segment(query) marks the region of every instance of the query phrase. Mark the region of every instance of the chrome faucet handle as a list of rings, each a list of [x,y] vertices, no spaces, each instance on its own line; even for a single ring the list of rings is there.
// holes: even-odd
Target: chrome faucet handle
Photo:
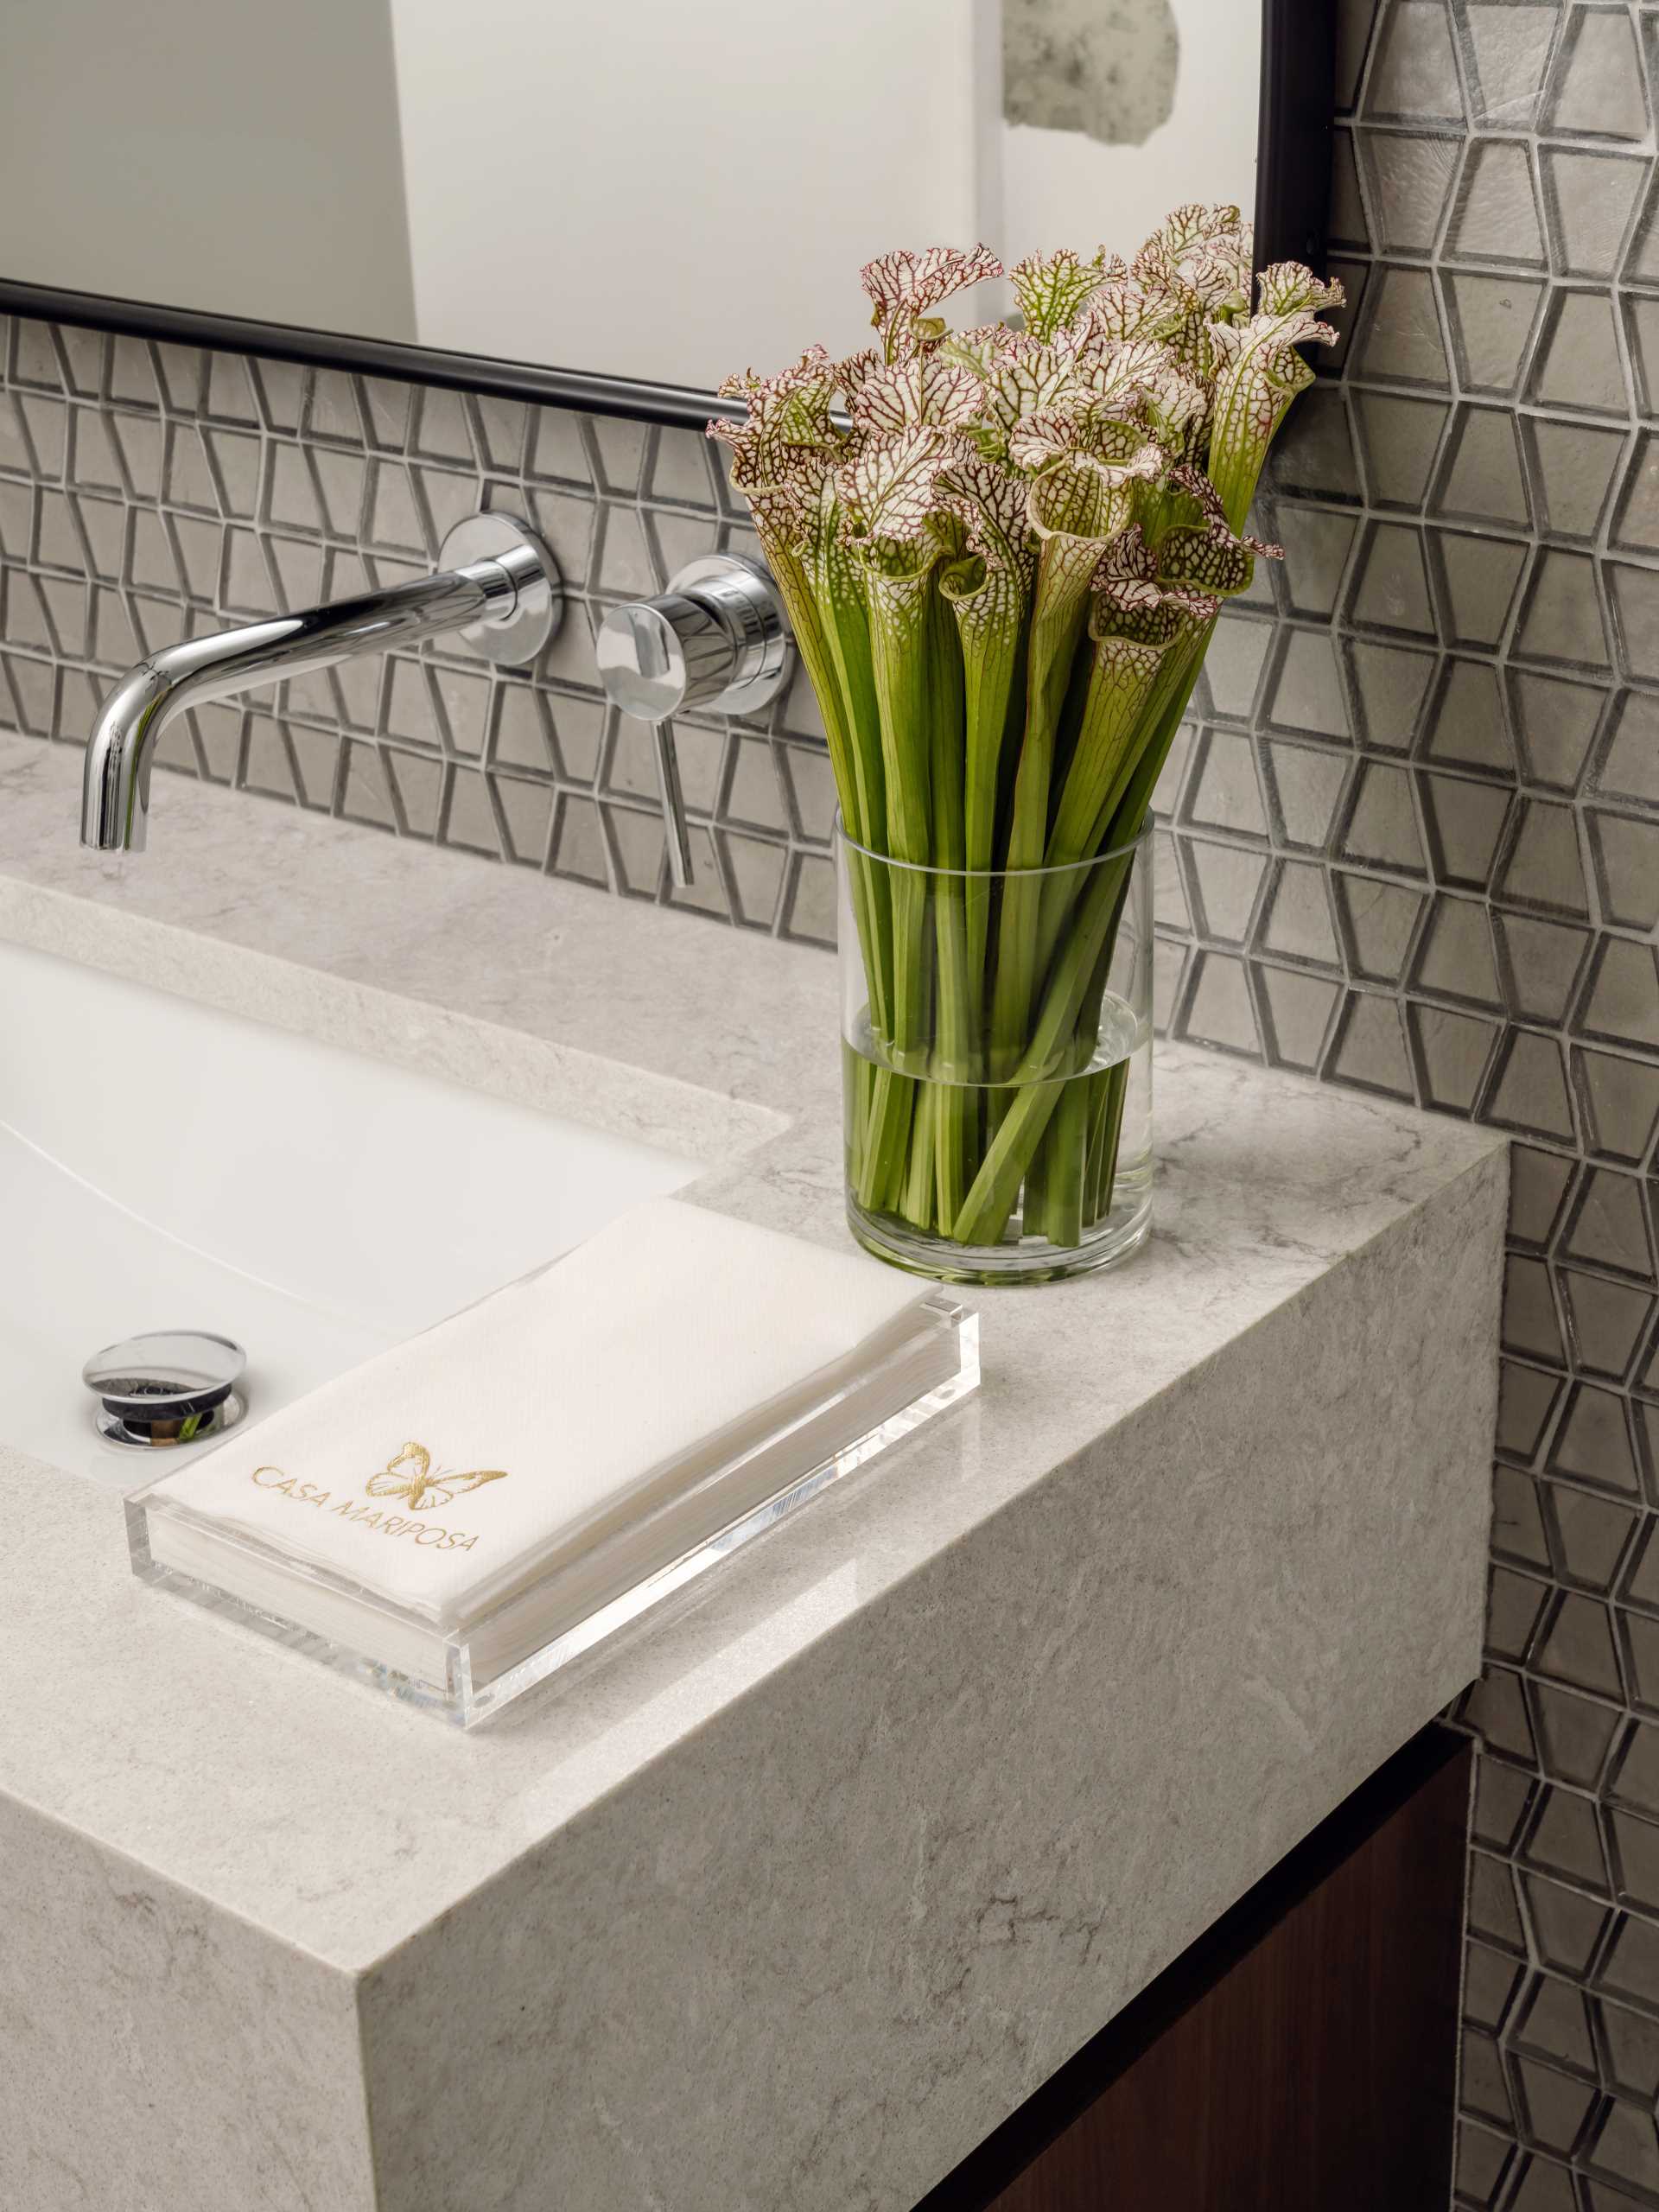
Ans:
[[[652,723],[659,790],[667,833],[671,880],[681,888],[692,883],[690,842],[671,722],[673,714],[696,705],[726,716],[752,714],[769,704],[789,683],[796,659],[792,636],[778,588],[764,565],[742,555],[719,553],[699,556],[675,573],[665,594],[610,609],[600,625],[595,645],[601,681],[607,698],[625,713]]]

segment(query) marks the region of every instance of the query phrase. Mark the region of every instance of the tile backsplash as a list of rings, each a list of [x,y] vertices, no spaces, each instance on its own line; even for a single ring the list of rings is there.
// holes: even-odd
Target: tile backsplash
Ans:
[[[1659,184],[1655,174],[1659,4],[1610,0],[1344,0],[1332,262],[1351,290],[1344,341],[1282,441],[1260,520],[1287,552],[1226,617],[1160,797],[1160,1006],[1168,1026],[1195,1040],[1502,1126],[1517,1136],[1487,1675],[1465,1714],[1483,1741],[1473,1850],[1458,2202],[1499,2212],[1605,2212],[1659,2202],[1659,1294],[1653,1204],[1659,1076]],[[169,735],[172,764],[253,791],[813,942],[831,938],[830,785],[803,685],[762,726],[681,723],[698,883],[671,892],[645,728],[607,713],[593,677],[591,618],[607,601],[658,589],[681,559],[747,537],[710,447],[697,434],[18,322],[0,353],[0,722],[79,743],[103,687],[141,651],[185,632],[423,572],[449,523],[481,504],[524,513],[553,543],[572,594],[565,631],[531,676],[503,676],[438,649],[347,666],[265,698],[199,710]]]
[[[753,542],[713,446],[702,434],[32,321],[0,320],[0,723],[58,741],[82,743],[103,691],[143,652],[186,636],[428,574],[447,529],[478,508],[505,508],[535,524],[558,556],[569,594],[564,627],[532,671],[502,673],[446,644],[358,660],[260,695],[193,710],[162,738],[160,761],[238,788],[648,899],[671,899],[749,927],[828,944],[833,939],[832,786],[810,689],[801,680],[762,724],[683,717],[677,725],[682,776],[693,822],[694,887],[671,888],[648,729],[608,709],[595,682],[591,624],[606,604],[656,591],[693,554]]]

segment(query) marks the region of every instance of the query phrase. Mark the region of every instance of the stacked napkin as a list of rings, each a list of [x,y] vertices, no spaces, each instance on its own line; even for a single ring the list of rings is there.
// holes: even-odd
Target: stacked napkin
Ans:
[[[639,1205],[545,1268],[341,1376],[154,1484],[145,1494],[152,1556],[390,1664],[422,1671],[421,1654],[450,1631],[486,1624],[489,1665],[506,1666],[712,1536],[949,1377],[957,1355],[918,1283],[858,1253],[830,1251],[668,1198]]]

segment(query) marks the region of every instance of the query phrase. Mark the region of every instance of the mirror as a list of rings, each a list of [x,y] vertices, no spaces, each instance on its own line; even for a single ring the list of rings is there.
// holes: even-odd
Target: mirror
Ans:
[[[1294,0],[726,0],[715,10],[671,0],[504,0],[461,11],[448,0],[54,0],[10,12],[0,109],[0,307],[524,391],[675,419],[696,414],[728,372],[779,366],[813,340],[849,352],[867,338],[858,267],[892,245],[988,240],[1007,260],[1062,243],[1130,252],[1176,201],[1213,199],[1255,207],[1265,257],[1317,253],[1331,99],[1327,0],[1290,10]],[[987,286],[965,302],[975,321],[1002,309]]]

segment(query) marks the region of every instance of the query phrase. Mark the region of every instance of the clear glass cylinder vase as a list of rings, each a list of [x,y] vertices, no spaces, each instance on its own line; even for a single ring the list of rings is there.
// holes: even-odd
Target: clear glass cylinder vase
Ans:
[[[957,1283],[1042,1282],[1087,1272],[1123,1259],[1146,1239],[1151,1211],[1152,928],[1150,834],[1076,865],[1001,872],[944,869],[899,861],[855,844],[838,823],[836,836],[847,1210],[855,1236],[879,1255],[917,1273]]]

